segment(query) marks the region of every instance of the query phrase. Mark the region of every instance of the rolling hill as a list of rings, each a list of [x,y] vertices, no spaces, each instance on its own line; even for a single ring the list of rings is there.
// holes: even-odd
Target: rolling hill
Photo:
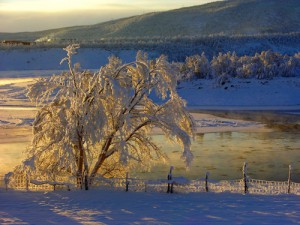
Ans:
[[[169,11],[152,13],[126,18],[88,26],[77,26],[37,32],[19,33],[0,33],[0,40],[9,39],[37,41],[56,40],[66,40],[75,39],[79,41],[90,40],[96,40],[110,38],[129,38],[162,37],[187,36],[212,35],[216,34],[233,35],[251,35],[271,33],[281,33],[300,32],[300,0],[227,0],[196,6],[178,9]]]

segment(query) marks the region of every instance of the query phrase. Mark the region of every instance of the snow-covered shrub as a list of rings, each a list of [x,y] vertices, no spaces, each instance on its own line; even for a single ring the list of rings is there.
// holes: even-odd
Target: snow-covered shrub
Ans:
[[[174,74],[176,77],[178,82],[183,81],[189,81],[193,79],[194,79],[194,75],[187,67],[185,63],[177,62],[173,62],[172,65],[174,67],[174,71],[179,71]]]
[[[292,56],[292,59],[295,64],[294,71],[295,75],[300,74],[300,52],[297,53],[293,55],[295,56]]]
[[[279,67],[281,68],[279,69],[280,73],[279,76],[286,77],[292,77],[296,75],[297,74],[296,69],[296,67],[297,63],[295,58],[290,56],[284,55],[283,59],[283,63],[281,63]]]
[[[279,59],[277,54],[272,53],[274,52],[268,51],[263,51],[259,56],[260,59],[262,63],[262,73],[258,73],[256,76],[257,79],[271,79],[277,75],[278,71],[278,66],[279,64],[278,59]]]
[[[208,78],[210,73],[210,64],[204,52],[200,55],[196,55],[188,57],[186,57],[185,63],[188,71],[189,73],[193,73],[193,75],[197,78],[203,79],[204,78]]]
[[[267,79],[271,79],[274,77],[287,77],[294,76],[300,72],[300,54],[296,54],[293,56],[283,55],[279,53],[270,51],[262,51],[261,53],[257,53],[253,56],[243,56],[239,57],[235,52],[219,53],[219,56],[214,56],[210,62],[202,52],[202,55],[194,55],[186,58],[185,63],[176,63],[181,75],[177,77],[182,80],[189,80],[193,78],[215,78],[218,85],[226,84],[230,78],[246,78]]]
[[[256,77],[259,79],[272,79],[273,77],[277,77],[281,76],[286,77],[295,75],[295,69],[296,63],[294,59],[293,58],[286,55],[281,55],[281,54],[277,52],[267,51],[263,51],[258,57],[261,62],[260,66],[261,68],[261,73],[257,73]]]
[[[252,75],[254,70],[255,64],[251,63],[251,57],[247,56],[243,56],[238,59],[238,61],[236,71],[236,76],[239,78],[250,78]]]
[[[238,63],[236,54],[235,53],[231,54],[231,52],[229,52],[225,54],[219,53],[218,57],[214,57],[211,61],[211,74],[215,79],[217,86],[222,86],[230,82],[230,77],[236,77],[237,75],[237,63]]]
[[[211,67],[212,75],[215,77],[223,75],[228,75],[232,77],[234,77],[237,75],[236,70],[237,65],[238,61],[238,58],[235,53],[233,53],[229,52],[224,54],[220,52],[218,56],[214,56],[212,60],[211,61]]]
[[[298,67],[300,67],[300,52],[299,52],[295,54],[294,53],[293,59],[295,60],[297,68]]]

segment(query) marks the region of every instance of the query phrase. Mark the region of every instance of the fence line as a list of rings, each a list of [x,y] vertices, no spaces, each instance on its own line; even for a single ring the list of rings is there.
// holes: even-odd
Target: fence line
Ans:
[[[204,179],[194,180],[186,180],[182,181],[182,178],[174,178],[168,181],[167,179],[156,180],[152,180],[132,178],[109,178],[96,177],[92,187],[92,189],[121,191],[140,192],[167,192],[168,184],[173,184],[173,193],[183,193],[212,192],[219,193],[223,192],[240,193],[244,193],[244,179],[236,180],[230,180],[212,181]],[[284,194],[288,194],[288,181],[271,181],[252,179],[247,180],[248,188],[248,194],[264,194],[269,195]],[[75,185],[69,186],[64,183],[39,182],[34,180],[28,181],[25,176],[19,175],[13,183],[8,185],[9,189],[37,191],[54,190],[54,184],[57,190],[62,190],[75,189]],[[290,182],[290,189],[289,193],[293,194],[300,195],[300,183]],[[4,189],[6,185],[1,185]],[[2,179],[2,184],[5,184]]]
[[[62,190],[70,190],[72,186],[74,190],[74,186],[73,183],[68,176],[68,182],[66,182],[66,178],[60,177],[54,182],[43,180],[39,181],[39,180],[30,179],[27,175],[23,174],[18,174],[14,173],[13,178],[8,181],[6,177],[0,177],[0,188],[9,189],[20,190],[41,191]],[[71,181],[72,183],[69,182]]]
[[[130,178],[127,172],[126,178],[104,178],[99,176],[95,177],[92,188],[93,189],[125,191],[138,192],[151,192],[184,193],[207,192],[213,192],[217,193],[224,192],[238,193],[261,194],[271,195],[291,193],[292,194],[300,195],[300,183],[291,182],[291,167],[289,167],[289,173],[287,181],[271,181],[255,179],[250,179],[247,175],[247,163],[244,163],[243,168],[243,176],[241,179],[233,180],[229,180],[213,181],[208,179],[209,173],[207,172],[204,179],[193,180],[189,180],[183,177],[173,177],[172,173],[173,167],[171,167],[167,177],[167,179],[153,180]],[[34,180],[23,174],[13,174],[13,178],[9,183],[7,177],[0,177],[0,187],[7,189],[38,191],[53,190],[66,190],[75,189],[76,178],[64,177],[57,177],[55,182],[44,180]]]

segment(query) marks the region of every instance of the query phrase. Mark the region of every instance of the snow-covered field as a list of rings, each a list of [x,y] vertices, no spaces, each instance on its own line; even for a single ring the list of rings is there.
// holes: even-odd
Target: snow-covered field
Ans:
[[[218,194],[208,193],[182,194],[114,192],[94,190],[88,191],[27,192],[7,191],[0,189],[0,224],[300,224],[300,197],[292,195],[264,196],[233,194],[226,193]],[[237,110],[284,110],[293,113],[299,113],[300,107],[300,78],[276,78],[272,80],[244,80],[234,79],[228,84],[218,88],[213,80],[199,80],[181,83],[178,88],[179,93],[187,102],[187,106],[192,109]],[[33,77],[52,74],[56,70],[62,69],[57,65],[64,54],[50,51],[45,58],[41,49],[31,53],[14,51],[0,53],[0,143],[23,141],[25,143],[31,139],[30,126],[36,111],[26,98],[23,91]],[[193,114],[198,126],[198,132],[247,131],[270,131],[260,123],[223,118],[205,114]],[[96,58],[96,52],[85,53],[95,60],[92,65],[100,66],[109,53],[105,51],[103,58]],[[134,58],[134,52],[120,53],[129,61]],[[90,65],[86,65],[91,68],[97,68]],[[1,156],[0,159],[7,160]]]
[[[230,83],[226,84],[218,88],[213,80],[197,80],[190,82],[185,82],[179,85],[179,94],[185,99],[186,99],[190,108],[224,110],[300,110],[300,77],[295,77],[291,78],[275,78],[271,80],[241,79],[231,79]]]
[[[256,224],[276,224],[281,225],[296,224],[300,224],[300,197],[291,195],[263,196],[234,194],[224,193],[220,194],[208,193],[186,194],[146,193],[98,191],[99,190],[62,192],[61,191],[51,192],[15,192],[11,191],[7,192],[0,190],[0,224],[115,224],[180,224],[184,225],[195,224],[247,224],[251,225]]]
[[[60,65],[61,59],[65,57],[66,53],[63,49],[51,48],[42,48],[38,49],[26,49],[4,50],[0,50],[0,71],[11,71],[34,70],[59,70],[67,68],[67,64]],[[112,55],[117,56],[126,62],[130,62],[134,60],[136,55],[136,51],[132,50],[112,51],[96,48],[83,48],[78,50],[78,55],[74,56],[74,63],[79,62],[83,68],[95,69],[99,69],[100,67],[108,62],[108,57]]]

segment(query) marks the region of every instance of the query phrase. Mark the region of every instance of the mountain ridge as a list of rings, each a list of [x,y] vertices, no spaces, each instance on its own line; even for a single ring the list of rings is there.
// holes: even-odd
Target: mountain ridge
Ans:
[[[24,39],[33,41],[66,40],[70,40],[87,41],[114,38],[131,38],[162,37],[212,35],[251,35],[271,33],[288,33],[300,31],[300,0],[288,0],[284,1],[276,0],[228,0],[226,1],[219,1],[196,6],[188,7],[162,12],[156,12],[109,21],[92,25],[82,26],[75,26],[35,32],[9,33],[0,33],[0,39]]]

